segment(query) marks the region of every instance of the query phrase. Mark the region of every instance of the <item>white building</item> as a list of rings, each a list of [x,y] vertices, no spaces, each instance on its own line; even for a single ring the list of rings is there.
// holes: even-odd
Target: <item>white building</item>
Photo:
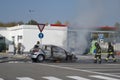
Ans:
[[[57,26],[59,25],[55,26],[55,25],[50,26],[52,25],[45,26],[44,30],[41,32],[45,35],[44,36],[41,40],[38,36],[38,35],[40,32],[37,26],[38,25],[20,25],[16,26],[8,28],[4,28],[4,30],[0,30],[0,34],[3,36],[5,36],[6,40],[6,42],[9,46],[9,51],[13,51],[13,50],[12,46],[13,47],[12,43],[14,40],[16,46],[18,43],[22,43],[24,45],[25,49],[24,52],[25,50],[25,52],[30,50],[36,43],[38,41],[40,41],[42,45],[43,44],[51,44],[56,45],[61,47],[66,48],[67,43],[66,45],[67,31],[67,27],[62,25],[63,26]]]

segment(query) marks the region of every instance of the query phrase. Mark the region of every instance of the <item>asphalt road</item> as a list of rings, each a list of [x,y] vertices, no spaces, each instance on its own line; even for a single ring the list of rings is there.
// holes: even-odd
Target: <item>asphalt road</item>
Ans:
[[[23,55],[9,55],[0,58],[1,63],[0,64],[0,80],[120,80],[120,60],[119,56],[117,57],[118,61],[115,63],[112,62],[106,63],[103,59],[102,64],[94,64],[93,61],[93,56],[87,55],[89,56],[76,56],[78,57],[78,61],[74,62],[55,62],[57,63],[52,62],[34,63],[27,57],[29,56]],[[105,58],[105,56],[102,56],[102,58]]]
[[[107,64],[109,63],[103,64],[90,64],[74,63],[1,63],[0,66],[0,80],[120,80],[120,64],[115,63]]]

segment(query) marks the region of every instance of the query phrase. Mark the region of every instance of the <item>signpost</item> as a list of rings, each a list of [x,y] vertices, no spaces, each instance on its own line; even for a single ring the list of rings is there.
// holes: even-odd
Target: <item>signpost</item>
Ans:
[[[104,41],[104,34],[99,34],[98,37],[99,35],[99,39],[100,43],[103,43]]]
[[[99,34],[98,37],[99,35],[99,39],[103,39],[104,38],[104,34]]]
[[[39,24],[37,25],[40,32],[38,35],[38,37],[40,38],[40,42],[42,45],[42,39],[44,36],[44,34],[42,32],[45,26],[45,24]]]

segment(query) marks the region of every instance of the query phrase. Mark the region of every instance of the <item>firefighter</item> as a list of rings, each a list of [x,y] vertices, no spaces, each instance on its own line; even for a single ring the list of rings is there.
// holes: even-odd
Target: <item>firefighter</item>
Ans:
[[[40,42],[38,40],[37,42],[34,46],[34,48],[40,48]]]
[[[108,42],[108,52],[107,50],[108,53],[106,59],[107,63],[108,62],[110,55],[112,58],[113,62],[116,62],[116,59],[114,55],[114,48],[112,44],[110,43],[112,42]]]
[[[101,48],[98,42],[96,42],[95,45],[96,49],[95,50],[94,63],[100,62],[98,63],[101,64]]]

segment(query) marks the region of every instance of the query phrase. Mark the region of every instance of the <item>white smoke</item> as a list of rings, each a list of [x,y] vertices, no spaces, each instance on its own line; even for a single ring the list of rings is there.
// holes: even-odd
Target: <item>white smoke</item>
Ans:
[[[77,28],[78,29],[74,28],[76,29],[71,28],[73,29],[69,28],[68,35],[68,48],[77,54],[82,54],[86,51],[84,50],[91,44],[88,43],[90,39],[90,30],[88,31],[87,29],[81,28],[83,29]],[[88,38],[89,38],[89,39],[88,40]]]
[[[75,15],[75,19],[73,19],[72,23],[69,27],[69,29],[74,35],[74,33],[77,34],[73,36],[73,35],[68,38],[70,39],[68,43],[70,49],[72,47],[77,52],[75,53],[82,54],[83,54],[85,50],[90,44],[90,42],[88,45],[88,43],[90,40],[85,37],[89,37],[91,36],[87,34],[91,34],[88,32],[91,32],[92,29],[97,28],[97,26],[105,26],[111,24],[111,22],[113,22],[117,20],[117,19],[115,20],[113,19],[114,17],[119,18],[119,14],[120,14],[119,10],[120,6],[119,3],[120,5],[120,0],[80,0],[78,7],[78,11],[76,17]]]
[[[85,28],[92,27],[97,26],[97,25],[101,19],[101,18],[106,11],[104,9],[103,5],[103,1],[97,0],[86,0],[88,1],[84,0],[86,1],[84,3],[80,3],[79,6],[77,14],[75,20],[74,19],[73,24],[77,24],[77,27],[79,24],[79,27],[87,27]],[[83,4],[85,5],[82,5]],[[80,6],[81,5],[83,6]],[[80,8],[81,7],[83,8]]]
[[[119,21],[120,21],[119,16],[120,18],[119,14],[120,14],[119,8],[120,10],[120,6],[119,3],[120,5],[120,0],[80,0],[79,2],[77,16],[76,14],[74,21],[73,19],[73,24],[76,24],[80,26],[81,27],[86,27],[101,26],[106,26],[104,25],[114,26],[115,23]]]
[[[90,33],[93,28],[94,30],[95,25],[96,27],[99,22],[104,12],[103,13],[104,7],[103,9],[102,2],[99,0],[89,0],[83,4],[87,4],[83,6],[84,7],[79,9],[81,10],[78,10],[78,14],[72,24],[70,25],[69,30],[75,33],[77,35],[73,36],[70,36],[74,38],[68,38],[70,39],[69,41],[71,42],[68,42],[69,46],[70,49],[73,45],[74,47],[74,51],[78,54],[83,54],[85,51],[88,46],[89,48],[90,43],[88,43],[90,40],[90,36],[91,38]],[[70,43],[73,42],[72,44]],[[81,3],[80,5],[82,5]],[[87,5],[87,9],[86,7]],[[89,6],[89,10],[88,8]],[[89,40],[88,38],[89,36]]]

